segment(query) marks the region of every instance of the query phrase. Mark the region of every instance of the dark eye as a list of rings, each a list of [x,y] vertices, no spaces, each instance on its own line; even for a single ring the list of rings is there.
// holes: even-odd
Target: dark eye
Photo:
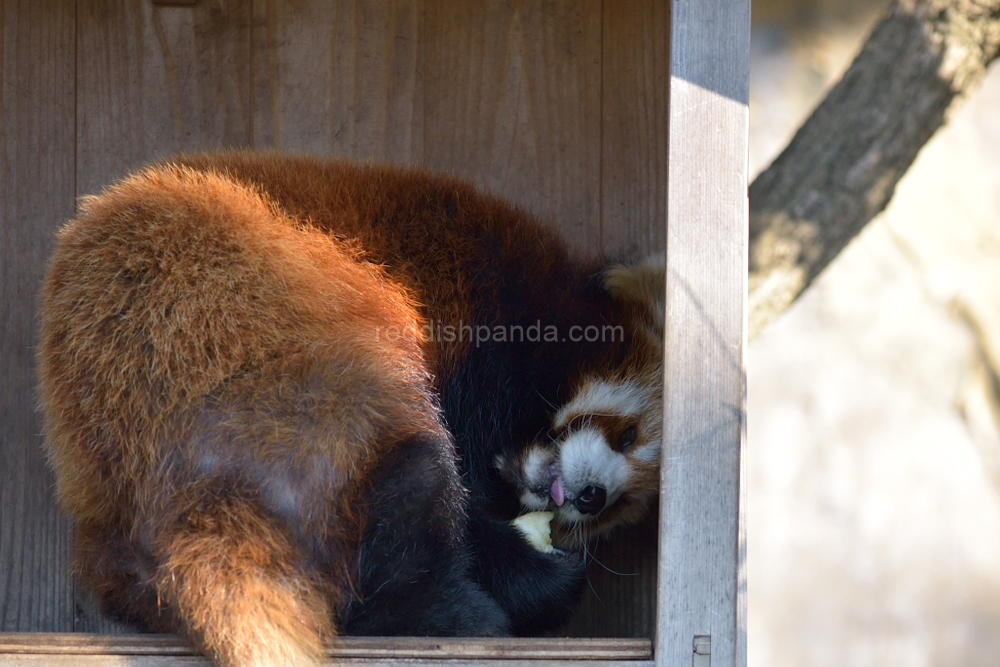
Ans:
[[[637,429],[635,426],[631,426],[623,432],[619,440],[618,446],[620,451],[624,451],[630,446],[634,444],[637,438]]]

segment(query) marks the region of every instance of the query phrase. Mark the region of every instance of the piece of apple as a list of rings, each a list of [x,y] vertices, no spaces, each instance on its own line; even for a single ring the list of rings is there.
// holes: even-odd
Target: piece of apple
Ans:
[[[550,524],[554,516],[553,512],[543,511],[536,511],[527,513],[516,518],[510,523],[522,533],[530,544],[537,550],[544,553],[550,553],[554,551],[551,536],[551,528]]]

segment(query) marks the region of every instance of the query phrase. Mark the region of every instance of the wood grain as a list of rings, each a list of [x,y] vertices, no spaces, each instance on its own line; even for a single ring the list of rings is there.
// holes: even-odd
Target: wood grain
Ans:
[[[253,131],[255,148],[272,148],[330,156],[418,165],[423,157],[423,88],[422,84],[423,2],[407,0],[346,0],[291,3],[278,0],[254,0],[253,55],[254,96]]]
[[[747,267],[747,151],[750,0],[674,0],[671,54],[667,244],[667,300],[664,416],[666,445],[661,473],[661,540],[659,564],[659,609],[655,653],[658,665],[686,665],[692,662],[696,635],[711,645],[710,665],[746,665],[745,549],[742,531],[741,474],[745,424],[745,374],[744,367]]]
[[[78,194],[92,193],[139,166],[178,152],[250,146],[250,8],[248,3],[226,0],[200,3],[194,6],[155,6],[147,1],[119,0],[80,0],[77,59]]]
[[[6,0],[0,4],[0,70],[3,78],[0,90],[0,305],[4,311],[0,326],[0,484],[0,631],[71,630],[74,618],[68,571],[68,525],[56,510],[51,491],[53,484],[41,450],[40,421],[34,407],[35,306],[55,229],[72,214],[74,201],[74,58],[75,20],[73,4],[54,0]]]
[[[592,252],[600,251],[600,0],[527,0],[514,2],[458,3],[441,0],[428,0],[425,21],[425,166],[473,178],[479,185],[505,197],[558,226],[575,247]]]
[[[602,248],[608,255],[643,256],[663,251],[665,243],[665,225],[667,194],[667,113],[669,70],[670,4],[659,0],[605,0],[603,10],[602,85],[602,225],[601,230]]]

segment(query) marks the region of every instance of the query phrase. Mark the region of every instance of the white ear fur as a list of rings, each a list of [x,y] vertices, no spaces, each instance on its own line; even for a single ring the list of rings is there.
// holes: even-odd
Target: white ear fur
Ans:
[[[616,299],[637,303],[645,307],[659,333],[662,333],[664,327],[665,309],[665,255],[661,253],[649,256],[637,264],[629,266],[621,265],[612,265],[604,270],[602,278],[605,289]]]

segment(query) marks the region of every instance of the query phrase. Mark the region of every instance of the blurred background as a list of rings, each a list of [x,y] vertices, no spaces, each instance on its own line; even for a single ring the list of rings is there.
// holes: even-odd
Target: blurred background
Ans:
[[[750,346],[747,467],[749,602],[749,663],[752,667],[893,665],[898,667],[1000,665],[1000,383],[997,379],[1000,357],[1000,68],[994,67],[981,88],[973,93],[923,151],[898,188],[890,207],[857,238],[787,314]],[[751,173],[753,177],[773,159],[847,66],[888,4],[879,0],[755,0],[751,82]]]

